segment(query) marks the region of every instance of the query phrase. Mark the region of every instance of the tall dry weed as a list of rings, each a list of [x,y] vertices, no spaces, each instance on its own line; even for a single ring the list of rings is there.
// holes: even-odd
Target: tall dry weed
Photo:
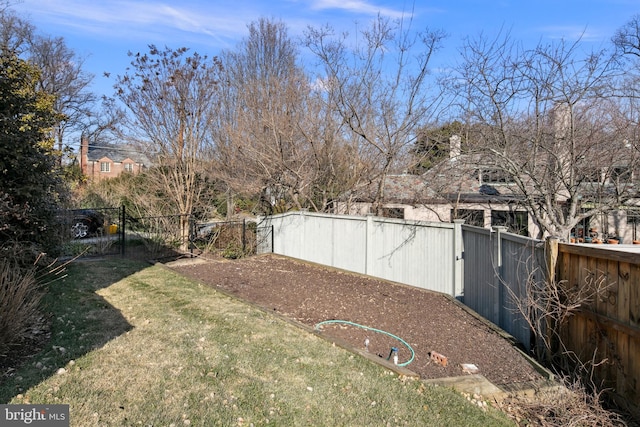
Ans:
[[[36,271],[35,267],[25,269],[20,267],[15,260],[5,258],[0,260],[0,356],[5,356],[11,348],[19,344],[28,332],[30,327],[38,316],[38,306],[43,293],[36,279]]]

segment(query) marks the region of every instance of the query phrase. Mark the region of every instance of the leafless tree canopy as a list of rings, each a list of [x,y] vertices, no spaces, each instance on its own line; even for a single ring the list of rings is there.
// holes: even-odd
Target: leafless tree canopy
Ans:
[[[0,44],[5,48],[18,54],[24,53],[28,46],[28,42],[36,29],[32,24],[16,15],[9,7],[9,0],[0,2]]]
[[[463,61],[451,83],[460,97],[460,115],[466,118],[471,131],[467,147],[472,161],[504,171],[514,184],[514,192],[545,232],[565,238],[581,219],[613,210],[636,196],[631,178],[639,159],[635,135],[637,119],[634,103],[627,97],[620,97],[616,89],[622,75],[616,56],[609,50],[585,52],[581,42],[570,43],[563,41],[539,45],[533,49],[524,49],[507,34],[503,33],[494,38],[483,36],[467,40],[462,51]]]
[[[129,138],[139,144],[155,165],[150,174],[155,178],[156,187],[148,190],[158,195],[157,204],[167,206],[166,211],[185,216],[182,225],[184,237],[188,231],[187,215],[206,201],[200,198],[206,188],[205,173],[206,162],[204,156],[213,146],[211,126],[214,122],[214,106],[217,102],[217,77],[220,64],[217,58],[211,60],[196,53],[187,57],[187,48],[158,50],[155,46],[149,46],[149,53],[129,54],[132,58],[131,66],[123,76],[118,76],[116,87],[118,99],[128,108],[127,120],[123,124]]]
[[[296,64],[297,54],[294,44],[289,38],[284,24],[263,20],[249,25],[249,35],[236,50],[226,52],[223,58],[224,66],[225,96],[221,117],[225,119],[221,124],[218,152],[219,168],[224,174],[231,191],[258,194],[269,191],[274,197],[283,198],[286,194],[292,201],[307,185],[305,173],[305,154],[298,126],[302,121],[308,88],[303,72]]]
[[[38,88],[55,97],[55,109],[61,119],[53,129],[53,135],[56,140],[61,162],[63,151],[71,142],[65,139],[65,131],[70,130],[83,130],[92,115],[96,100],[96,95],[88,89],[94,77],[83,70],[84,59],[80,57],[71,49],[67,46],[63,38],[40,35],[32,24],[15,14],[9,7],[9,2],[0,2],[0,43],[23,57],[39,68],[39,75]]]
[[[354,160],[341,135],[341,129],[327,103],[322,90],[313,87],[299,64],[297,47],[288,35],[286,26],[281,22],[262,19],[249,25],[249,35],[235,50],[225,52],[222,58],[224,66],[221,79],[223,83],[217,132],[216,167],[220,180],[225,182],[229,191],[240,194],[261,195],[263,211],[270,212],[281,210],[307,208],[319,211],[327,209],[331,200],[348,187],[352,175],[350,167]]]
[[[615,33],[612,40],[615,46],[620,49],[623,54],[633,55],[640,58],[640,14],[634,16]]]
[[[403,20],[393,21],[378,16],[369,27],[352,38],[347,34],[338,34],[329,26],[308,29],[304,44],[319,60],[321,69],[318,78],[327,94],[327,101],[345,128],[343,134],[358,157],[366,166],[367,179],[376,185],[373,194],[374,210],[380,210],[384,197],[385,178],[389,173],[405,166],[401,161],[406,154],[408,147],[415,139],[418,127],[434,116],[441,100],[435,87],[428,87],[429,63],[432,56],[438,49],[444,37],[442,32],[410,32],[411,23]]]
[[[76,55],[74,51],[68,48],[64,39],[39,36],[35,35],[32,40],[29,53],[30,61],[38,66],[41,72],[41,78],[39,84],[40,88],[47,93],[53,94],[56,98],[55,105],[56,110],[63,115],[64,119],[57,124],[54,130],[54,135],[59,151],[64,151],[65,131],[70,130],[82,131],[88,122],[96,102],[96,95],[88,89],[94,77],[83,71],[84,60]]]

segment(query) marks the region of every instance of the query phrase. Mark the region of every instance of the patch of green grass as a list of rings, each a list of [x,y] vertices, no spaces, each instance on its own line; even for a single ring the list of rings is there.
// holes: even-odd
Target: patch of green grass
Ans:
[[[159,266],[147,267],[135,262],[111,260],[79,263],[70,268],[68,278],[54,286],[48,307],[55,317],[52,344],[19,371],[8,383],[0,386],[2,402],[65,403],[70,405],[71,426],[175,425],[211,426],[216,425],[349,425],[463,425],[468,426],[511,425],[503,414],[492,409],[483,411],[452,390],[424,385],[421,381],[400,377],[373,363],[338,347],[279,318],[188,280]],[[66,371],[57,375],[58,368]]]

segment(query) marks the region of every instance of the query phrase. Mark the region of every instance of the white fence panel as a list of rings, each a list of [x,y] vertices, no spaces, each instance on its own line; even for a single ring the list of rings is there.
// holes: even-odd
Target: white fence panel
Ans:
[[[364,273],[366,252],[366,222],[365,218],[348,217],[322,216],[308,213],[304,213],[300,215],[303,224],[300,235],[302,239],[299,246],[300,258],[306,260],[347,270],[362,273]]]
[[[455,237],[455,224],[414,222],[369,216],[365,217],[298,212],[293,212],[262,219],[259,229],[264,236],[273,229],[273,252],[280,254],[342,269],[458,296],[462,289],[462,276],[456,276]]]
[[[366,268],[366,218],[362,217],[327,215],[303,212],[292,212],[262,219],[260,227],[266,234],[273,230],[273,243],[272,252],[325,265],[365,274]]]
[[[332,222],[332,242],[339,242],[332,249],[332,261],[330,265],[339,268],[351,271],[364,273],[366,270],[367,220],[363,218],[343,219],[337,219]]]
[[[373,276],[449,294],[455,296],[454,275],[454,224],[412,222],[379,218],[371,218],[372,223],[370,233],[371,238],[370,257],[367,273]]]
[[[447,294],[463,299],[464,303],[482,316],[510,333],[528,349],[530,344],[530,331],[527,320],[515,301],[525,299],[527,280],[535,275],[536,280],[542,280],[540,241],[506,233],[499,226],[493,230],[463,225],[459,221],[454,224],[419,222],[369,216],[365,217],[298,212],[292,212],[263,219],[258,228],[260,235],[272,235],[272,245],[260,245],[261,252],[270,247],[275,253]]]

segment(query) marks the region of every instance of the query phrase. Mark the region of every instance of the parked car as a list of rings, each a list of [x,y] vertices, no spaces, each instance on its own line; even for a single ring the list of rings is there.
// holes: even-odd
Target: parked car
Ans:
[[[84,238],[102,233],[104,228],[105,220],[103,214],[97,211],[88,209],[74,210],[71,225],[71,234],[74,239]]]

